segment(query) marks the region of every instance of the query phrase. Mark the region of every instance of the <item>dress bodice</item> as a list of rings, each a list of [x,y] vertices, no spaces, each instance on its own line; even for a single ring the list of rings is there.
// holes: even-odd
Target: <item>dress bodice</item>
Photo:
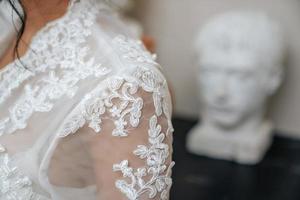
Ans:
[[[144,47],[140,41],[133,37],[106,3],[100,0],[72,0],[66,14],[62,17],[48,24],[38,32],[32,40],[26,54],[8,65],[0,71],[0,200],[24,200],[47,199],[59,200],[76,199],[128,199],[132,200],[143,199],[167,199],[172,182],[170,177],[173,164],[171,160],[172,146],[171,102],[167,83],[155,58]]]

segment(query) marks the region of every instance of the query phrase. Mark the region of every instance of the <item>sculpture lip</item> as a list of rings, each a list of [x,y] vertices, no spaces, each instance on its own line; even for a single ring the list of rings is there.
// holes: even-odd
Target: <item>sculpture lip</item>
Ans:
[[[214,112],[220,112],[225,113],[223,112],[230,113],[234,112],[234,108],[231,106],[222,106],[210,105],[206,108],[208,108],[208,110],[210,110]]]

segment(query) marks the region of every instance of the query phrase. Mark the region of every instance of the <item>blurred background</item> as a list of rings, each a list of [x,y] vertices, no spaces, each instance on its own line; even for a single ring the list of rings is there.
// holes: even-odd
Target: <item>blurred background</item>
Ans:
[[[236,10],[259,10],[266,11],[271,17],[280,22],[286,32],[289,44],[289,54],[288,65],[286,71],[286,79],[282,87],[273,100],[270,110],[270,114],[275,123],[277,128],[282,131],[282,134],[300,138],[300,55],[300,0],[193,0],[136,0],[137,5],[135,9],[136,15],[143,25],[146,33],[154,37],[156,42],[156,51],[158,55],[159,61],[165,69],[165,72],[172,84],[176,95],[175,115],[187,117],[198,117],[199,104],[194,94],[198,92],[196,87],[197,64],[195,61],[195,54],[194,43],[197,32],[207,20],[216,15],[227,11]]]
[[[131,5],[130,15],[142,24],[145,34],[153,39],[155,45],[151,44],[158,56],[158,60],[163,67],[166,75],[173,89],[175,96],[174,124],[175,128],[174,139],[174,158],[177,164],[174,170],[174,183],[171,200],[187,199],[192,200],[270,200],[300,200],[300,62],[300,0],[294,0],[170,0],[134,0]],[[275,20],[279,22],[285,32],[288,45],[288,57],[285,70],[285,81],[269,104],[268,116],[273,119],[275,127],[273,144],[263,160],[256,165],[251,166],[194,155],[188,153],[185,146],[186,136],[191,128],[198,122],[200,106],[197,97],[198,90],[197,85],[197,66],[194,43],[198,30],[211,18],[221,13],[237,10],[245,10],[264,11]]]

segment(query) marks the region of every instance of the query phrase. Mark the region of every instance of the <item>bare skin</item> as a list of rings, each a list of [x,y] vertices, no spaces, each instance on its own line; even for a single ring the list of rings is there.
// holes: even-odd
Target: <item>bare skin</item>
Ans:
[[[21,56],[25,54],[28,48],[28,44],[30,44],[32,37],[43,27],[49,22],[54,20],[60,17],[65,14],[68,6],[69,0],[20,0],[24,6],[25,11],[27,15],[26,26],[20,42],[18,47],[18,51]],[[15,58],[14,53],[14,48],[16,44],[16,37],[7,49],[5,53],[0,57],[0,70],[10,63],[14,61]]]

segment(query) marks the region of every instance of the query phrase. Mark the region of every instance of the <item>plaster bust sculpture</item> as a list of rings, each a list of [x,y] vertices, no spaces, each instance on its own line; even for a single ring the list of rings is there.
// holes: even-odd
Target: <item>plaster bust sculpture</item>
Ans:
[[[267,119],[265,113],[268,98],[275,92],[282,82],[283,72],[283,63],[285,51],[283,38],[281,32],[280,27],[263,13],[257,12],[232,12],[221,15],[215,18],[203,27],[199,34],[196,42],[196,46],[198,57],[198,61],[200,68],[198,78],[198,83],[200,94],[201,112],[200,110],[201,122],[192,129],[188,136],[187,143],[187,147],[189,151],[196,154],[209,156],[215,158],[230,160],[245,164],[254,164],[260,161],[271,144],[273,127],[271,121]]]

